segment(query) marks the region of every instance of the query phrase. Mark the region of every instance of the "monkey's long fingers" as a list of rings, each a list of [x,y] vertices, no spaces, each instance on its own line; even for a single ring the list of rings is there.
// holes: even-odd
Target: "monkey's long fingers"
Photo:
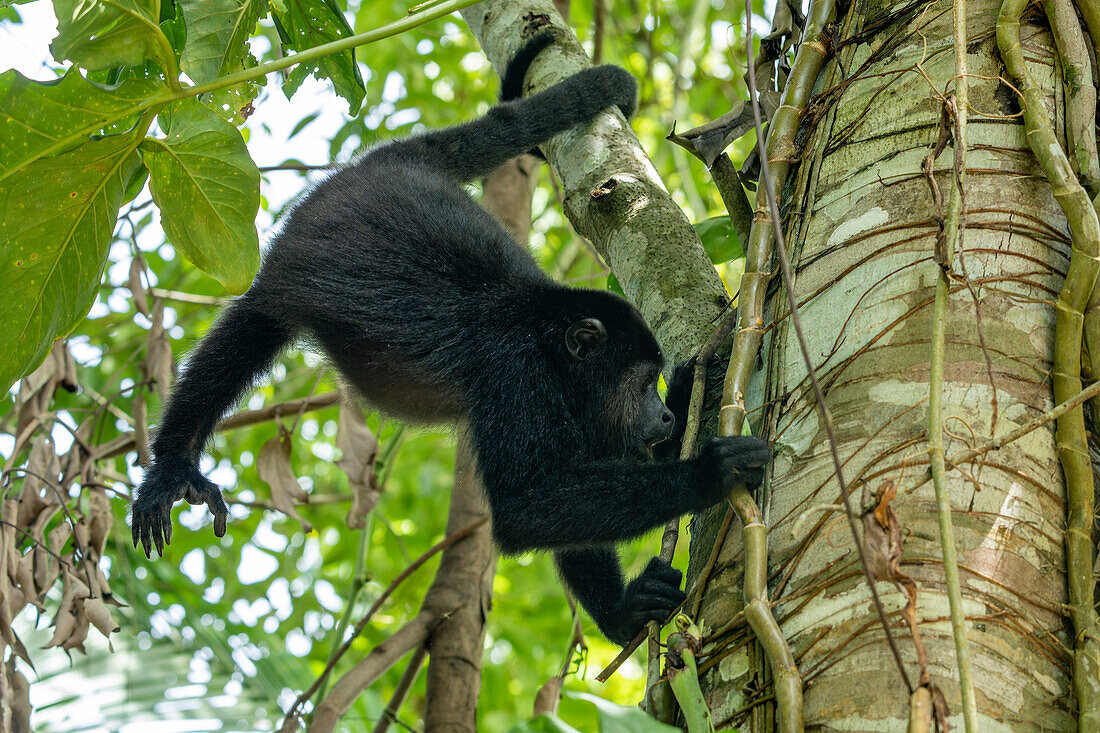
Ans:
[[[153,542],[156,547],[159,557],[164,557],[164,551],[163,524],[163,519],[159,512],[153,518],[152,534]]]
[[[164,538],[164,545],[170,545],[172,533],[171,505],[163,506],[161,517],[161,522]]]
[[[146,517],[145,516],[135,517],[134,524],[136,534],[135,543],[135,548],[139,540],[147,559],[151,557],[152,546],[151,548],[150,527]]]
[[[207,503],[211,512],[214,516],[214,531],[216,536],[220,538],[224,536],[226,532],[228,510],[220,492],[214,492],[208,498]]]

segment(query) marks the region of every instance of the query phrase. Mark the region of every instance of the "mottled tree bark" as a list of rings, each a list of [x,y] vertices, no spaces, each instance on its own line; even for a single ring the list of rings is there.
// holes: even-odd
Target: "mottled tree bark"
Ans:
[[[926,480],[931,306],[939,269],[932,255],[938,227],[921,162],[936,140],[940,109],[929,83],[943,94],[955,73],[949,0],[895,4],[855,0],[837,33],[837,56],[825,69],[811,119],[803,120],[801,151],[782,199],[799,306],[818,374],[835,422],[841,456],[857,507],[866,493],[894,486],[904,548],[900,569],[917,583],[916,619],[928,651],[931,680],[945,692],[954,729],[961,729],[959,693],[932,487]],[[1069,249],[1064,218],[1026,143],[1016,95],[996,78],[1004,74],[993,33],[1000,5],[998,0],[968,0],[970,101],[966,228],[948,304],[943,408],[947,455],[1006,432],[1053,407],[1050,379],[1055,299],[1064,278]],[[777,448],[764,503],[770,534],[770,585],[775,611],[806,680],[806,729],[860,731],[905,730],[909,696],[887,651],[842,513],[824,430],[808,384],[782,291],[771,295],[763,369],[755,375],[750,420]],[[1050,425],[1000,449],[947,469],[981,731],[1074,731],[1062,532],[1065,522],[1063,480]],[[737,532],[730,532],[703,600],[700,618],[716,653],[704,664],[706,691],[718,721],[759,729],[748,714],[769,693],[752,674],[747,628],[731,621],[739,609],[742,550]],[[1022,42],[1032,72],[1050,92],[1048,113],[1061,113],[1051,39],[1040,14],[1030,14]],[[906,596],[888,582],[878,584],[911,678],[919,676],[915,648],[901,614]],[[718,527],[714,521],[693,548],[693,572],[707,558]],[[953,153],[949,148],[935,164],[940,190],[948,190]],[[986,351],[980,347],[974,299],[962,278],[968,278],[979,300]]]

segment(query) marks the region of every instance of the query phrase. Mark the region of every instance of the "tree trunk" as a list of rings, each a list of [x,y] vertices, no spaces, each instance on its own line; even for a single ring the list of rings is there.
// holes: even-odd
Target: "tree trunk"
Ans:
[[[837,434],[838,447],[855,504],[891,483],[905,547],[900,571],[916,581],[916,619],[928,653],[928,672],[947,698],[953,728],[961,729],[959,690],[927,451],[931,307],[939,269],[932,256],[939,225],[921,163],[937,140],[941,95],[953,87],[951,2],[854,0],[836,33],[836,56],[824,69],[810,117],[802,121],[800,158],[781,197],[800,311]],[[944,416],[948,456],[1027,422],[1053,407],[1050,382],[1055,300],[1064,278],[1069,252],[1066,222],[1026,143],[1017,95],[997,78],[1004,75],[994,33],[1000,1],[968,0],[970,103],[965,232],[947,311]],[[752,431],[775,441],[776,456],[762,501],[770,533],[770,584],[777,617],[804,674],[806,729],[858,731],[905,730],[909,695],[884,641],[842,512],[825,434],[790,322],[785,295],[777,289],[770,298],[764,359],[750,396]],[[1050,425],[948,471],[948,479],[981,731],[1074,731],[1075,711],[1069,677],[1072,643],[1066,612],[1063,479]],[[761,684],[750,634],[742,622],[723,629],[740,608],[742,547],[736,527],[727,537],[701,606],[701,620],[718,651],[707,660],[704,684],[717,722],[767,729],[769,690]],[[1049,92],[1049,110],[1062,111],[1053,43],[1040,10],[1026,14],[1022,42],[1032,73]],[[910,679],[921,677],[913,640],[901,613],[907,597],[890,582],[878,583]],[[723,513],[713,512],[693,541],[690,577],[697,577],[718,533]],[[935,162],[939,189],[949,190],[953,152],[950,148]],[[974,294],[980,308],[981,346]]]

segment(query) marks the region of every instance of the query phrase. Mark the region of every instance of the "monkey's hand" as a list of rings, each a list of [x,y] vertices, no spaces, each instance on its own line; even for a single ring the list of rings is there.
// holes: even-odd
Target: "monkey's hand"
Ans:
[[[163,556],[163,545],[170,544],[172,531],[171,510],[174,503],[183,499],[194,505],[206,504],[214,517],[214,529],[216,536],[221,537],[225,534],[228,511],[220,489],[203,475],[195,464],[180,456],[163,455],[157,457],[149,468],[133,502],[131,524],[133,544],[136,548],[140,544],[147,557],[151,557],[151,546],[155,545],[159,556]]]
[[[642,573],[626,586],[614,628],[601,629],[610,640],[623,646],[629,644],[646,623],[653,620],[663,623],[668,617],[686,599],[686,594],[680,589],[681,573],[659,557],[654,557]]]
[[[707,503],[702,508],[718,503],[737,485],[743,483],[752,489],[763,481],[764,467],[771,459],[771,451],[767,443],[759,438],[751,436],[714,437],[705,444],[695,461],[702,478],[700,483],[701,499]]]

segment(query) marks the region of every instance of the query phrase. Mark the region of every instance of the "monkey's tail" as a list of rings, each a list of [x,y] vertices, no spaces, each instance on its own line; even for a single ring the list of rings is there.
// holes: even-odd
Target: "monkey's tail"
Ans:
[[[542,50],[553,42],[553,34],[548,31],[544,31],[527,40],[518,50],[508,65],[501,79],[500,102],[506,102],[522,98],[522,86],[528,69],[535,58]]]
[[[218,420],[239,401],[257,377],[268,371],[276,357],[294,336],[293,330],[260,310],[247,294],[227,307],[213,327],[188,359],[182,375],[173,388],[152,446],[155,458],[166,456],[179,457],[194,465],[212,434]]]

